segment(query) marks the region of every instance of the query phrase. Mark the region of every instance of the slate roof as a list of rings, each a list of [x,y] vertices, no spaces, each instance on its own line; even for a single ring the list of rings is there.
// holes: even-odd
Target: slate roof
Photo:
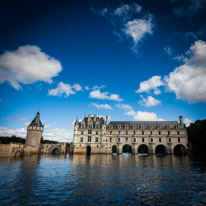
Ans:
[[[40,119],[40,114],[41,113],[37,112],[36,116],[30,124],[29,126],[32,126],[43,127],[43,125]]]
[[[91,120],[93,125],[93,127],[94,129],[97,123],[98,123],[101,128],[102,124],[106,124],[106,122],[104,118],[102,117],[96,117],[96,121],[94,121],[94,117],[90,117]],[[81,122],[82,124],[84,121],[86,129],[89,123],[88,121],[88,117],[84,117],[84,119],[80,122],[79,123],[77,119],[75,123],[75,124],[79,124],[79,128],[81,126]]]
[[[107,128],[109,128],[110,125],[113,125],[113,129],[114,128],[116,129],[118,125],[121,125],[121,127],[127,125],[128,125],[129,128],[128,129],[133,127],[135,124],[136,128],[140,128],[142,124],[145,128],[149,128],[149,126],[153,126],[151,127],[156,128],[159,126],[161,126],[161,128],[166,128],[164,127],[169,126],[171,128],[176,128],[176,126],[180,126],[181,128],[181,125],[176,121],[112,121],[108,124]]]

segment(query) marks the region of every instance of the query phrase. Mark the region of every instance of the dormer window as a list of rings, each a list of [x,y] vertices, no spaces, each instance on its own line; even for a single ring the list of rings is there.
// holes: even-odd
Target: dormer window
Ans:
[[[159,125],[156,127],[159,129],[161,129],[161,126]]]
[[[135,127],[137,126],[133,125],[133,129],[137,128]]]
[[[171,127],[168,125],[165,127],[168,129]]]
[[[154,127],[151,125],[149,125],[149,129],[152,129]]]
[[[110,125],[109,128],[112,129],[113,127],[113,125]]]
[[[85,128],[85,124],[81,124],[81,127],[84,128]]]
[[[125,129],[128,129],[128,125],[125,125]]]
[[[144,129],[144,125],[141,125],[141,129]]]
[[[122,128],[121,127],[121,125],[118,125],[118,129]]]

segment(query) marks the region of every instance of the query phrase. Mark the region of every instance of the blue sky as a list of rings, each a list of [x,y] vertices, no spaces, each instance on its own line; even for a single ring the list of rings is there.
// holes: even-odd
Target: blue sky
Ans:
[[[0,11],[1,20],[0,25],[1,30],[0,47],[0,135],[15,135],[25,137],[27,125],[34,117],[39,109],[45,127],[44,138],[62,141],[72,141],[73,123],[76,118],[81,119],[86,115],[91,114],[106,115],[110,116],[110,120],[178,120],[179,115],[183,115],[186,125],[195,120],[206,118],[206,27],[205,19],[206,2],[201,0],[162,0],[152,2],[148,0],[136,1],[32,1],[2,1]]]

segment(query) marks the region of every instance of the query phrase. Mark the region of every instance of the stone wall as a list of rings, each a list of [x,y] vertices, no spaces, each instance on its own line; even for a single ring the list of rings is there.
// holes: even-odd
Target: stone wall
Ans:
[[[91,148],[91,154],[107,154],[111,153],[110,154],[112,153],[112,149],[110,147],[110,149],[106,147],[102,146],[98,146],[98,148],[96,145],[92,145],[90,146]],[[76,154],[86,154],[87,150],[87,146],[75,146],[73,149],[73,153]]]
[[[30,155],[36,154],[37,152],[35,148],[36,147],[28,146],[23,144],[15,143],[12,143],[8,144],[0,144],[0,157],[18,157]]]
[[[51,154],[55,152],[55,150],[61,154],[65,154],[67,152],[66,143],[60,143],[56,144],[41,144],[40,147],[40,153],[49,154]]]

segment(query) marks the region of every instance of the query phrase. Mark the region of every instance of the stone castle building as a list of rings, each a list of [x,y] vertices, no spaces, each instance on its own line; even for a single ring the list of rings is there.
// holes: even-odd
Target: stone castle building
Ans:
[[[39,151],[40,145],[41,140],[43,131],[44,129],[44,127],[40,119],[40,114],[38,111],[35,117],[32,122],[31,122],[27,128],[27,130],[26,143],[24,144],[35,147],[37,151]]]
[[[93,153],[106,154],[110,154],[114,152],[120,154],[123,152],[130,152],[134,154],[140,153],[159,154],[187,153],[188,144],[187,131],[184,127],[183,122],[183,118],[181,115],[179,118],[179,123],[176,121],[111,121],[108,125],[107,122],[108,118],[106,115],[106,118],[88,115],[88,117],[86,117],[81,121],[76,120],[74,125],[73,148],[73,153],[88,154]]]

